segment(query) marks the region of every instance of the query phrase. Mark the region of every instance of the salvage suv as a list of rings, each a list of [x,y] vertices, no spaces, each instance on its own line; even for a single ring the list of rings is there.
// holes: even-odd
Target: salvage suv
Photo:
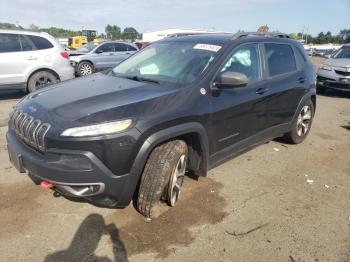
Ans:
[[[99,206],[112,207],[126,207],[134,198],[138,209],[145,217],[153,217],[156,205],[163,201],[173,207],[178,200],[186,173],[198,176],[206,176],[208,170],[247,150],[274,138],[284,136],[292,143],[301,143],[309,133],[316,106],[316,92],[313,66],[301,44],[281,34],[240,33],[235,35],[225,34],[199,35],[165,39],[149,46],[123,62],[110,71],[96,74],[43,89],[27,96],[18,103],[11,114],[7,136],[8,150],[12,164],[21,172],[27,172],[33,181],[44,188],[49,188],[70,199],[79,198]]]

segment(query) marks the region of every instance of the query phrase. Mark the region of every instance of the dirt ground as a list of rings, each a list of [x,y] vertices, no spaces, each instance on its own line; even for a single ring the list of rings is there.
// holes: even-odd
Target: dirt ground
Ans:
[[[122,210],[98,208],[88,204],[71,202],[62,197],[57,198],[52,193],[34,185],[26,175],[17,173],[8,161],[5,138],[7,117],[11,108],[22,95],[18,93],[0,94],[0,257],[0,261],[293,261],[350,261],[350,95],[331,92],[317,98],[317,110],[311,133],[305,142],[295,146],[274,141],[256,148],[210,171],[208,177],[197,180],[187,178],[179,204],[148,224],[134,209],[132,205]],[[309,178],[314,183],[306,183]]]

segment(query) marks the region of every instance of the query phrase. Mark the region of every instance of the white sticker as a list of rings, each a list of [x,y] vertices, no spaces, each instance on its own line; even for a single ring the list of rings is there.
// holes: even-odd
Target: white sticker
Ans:
[[[208,44],[197,44],[192,48],[197,49],[206,50],[210,51],[217,52],[221,49],[221,46]]]

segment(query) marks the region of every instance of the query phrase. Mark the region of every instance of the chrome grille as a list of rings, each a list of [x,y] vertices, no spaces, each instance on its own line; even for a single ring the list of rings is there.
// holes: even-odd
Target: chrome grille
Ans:
[[[43,123],[39,120],[32,117],[20,110],[15,110],[12,114],[10,120],[11,124],[11,128],[22,141],[35,148],[42,152],[45,150],[45,136],[49,130],[51,126],[47,123]]]

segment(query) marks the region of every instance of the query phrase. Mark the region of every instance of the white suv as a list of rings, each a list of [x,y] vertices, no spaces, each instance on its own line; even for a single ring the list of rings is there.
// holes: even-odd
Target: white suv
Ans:
[[[54,37],[46,33],[39,33],[23,31],[7,30],[0,30],[0,90],[9,89],[24,89],[30,92],[54,83],[74,78],[74,68],[70,65],[69,55],[60,45]]]

